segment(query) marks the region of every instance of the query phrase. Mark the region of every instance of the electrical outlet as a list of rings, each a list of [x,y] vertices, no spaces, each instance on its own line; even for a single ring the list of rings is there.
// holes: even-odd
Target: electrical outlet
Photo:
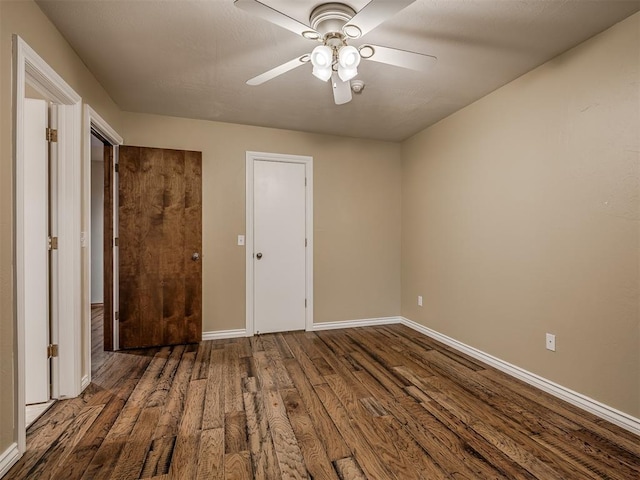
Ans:
[[[422,307],[423,305],[423,298],[422,296],[418,296],[417,301],[418,306]]]
[[[551,351],[556,351],[556,337],[554,334],[548,333],[546,335],[546,348]]]

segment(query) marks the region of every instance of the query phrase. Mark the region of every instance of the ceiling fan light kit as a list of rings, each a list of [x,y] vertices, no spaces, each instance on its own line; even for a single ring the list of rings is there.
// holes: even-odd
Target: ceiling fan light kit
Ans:
[[[382,46],[363,45],[358,48],[348,44],[346,41],[362,37],[399,11],[411,4],[416,0],[372,0],[357,13],[348,5],[336,2],[326,3],[318,6],[311,13],[308,26],[257,0],[234,0],[235,6],[310,40],[322,42],[311,52],[272,69],[247,81],[248,85],[259,85],[306,63],[310,62],[313,67],[312,74],[323,81],[331,80],[335,104],[340,105],[351,101],[351,92],[361,93],[365,84],[361,82],[355,88],[351,81],[359,74],[357,68],[363,59],[418,71],[425,71],[436,63],[436,57]]]
[[[357,67],[360,62],[360,53],[355,47],[346,45],[339,49],[338,54],[338,71],[340,78],[344,81],[349,81],[357,75]]]
[[[331,48],[325,45],[315,47],[311,54],[310,59],[313,66],[312,74],[321,80],[327,81],[331,78],[334,53]]]

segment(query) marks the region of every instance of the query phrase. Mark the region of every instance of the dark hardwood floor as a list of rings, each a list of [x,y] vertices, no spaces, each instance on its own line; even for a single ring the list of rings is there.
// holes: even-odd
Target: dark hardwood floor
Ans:
[[[93,379],[97,373],[108,358],[110,353],[104,351],[104,339],[103,310],[103,306],[100,304],[91,306],[91,311],[91,375]]]
[[[312,333],[296,332],[102,355],[92,383],[79,398],[58,402],[28,430],[26,456],[6,475],[8,479],[212,479],[292,479],[537,479],[640,479],[640,438],[531,387],[400,325]]]

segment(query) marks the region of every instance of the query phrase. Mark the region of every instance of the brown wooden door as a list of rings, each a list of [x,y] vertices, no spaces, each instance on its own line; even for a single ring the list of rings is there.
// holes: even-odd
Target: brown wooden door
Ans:
[[[119,147],[119,203],[118,207],[119,267],[119,335],[120,349],[200,342],[202,333],[201,318],[202,283],[201,250],[201,152],[125,146]]]

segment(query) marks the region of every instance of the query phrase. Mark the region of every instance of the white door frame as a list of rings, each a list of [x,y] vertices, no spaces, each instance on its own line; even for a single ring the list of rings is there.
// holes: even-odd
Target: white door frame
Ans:
[[[58,331],[62,333],[57,340],[59,347],[57,386],[59,398],[76,396],[80,393],[82,360],[81,343],[81,258],[81,97],[32,49],[15,33],[12,38],[13,42],[13,140],[15,187],[15,240],[14,244],[15,266],[15,319],[17,343],[16,361],[16,402],[14,407],[17,429],[17,445],[20,456],[26,448],[25,407],[25,330],[24,313],[25,291],[24,279],[25,257],[28,253],[24,249],[24,184],[28,175],[24,168],[23,133],[25,83],[31,86],[48,100],[58,105],[58,191],[59,245],[58,250],[59,266],[57,280],[60,285],[58,303]]]
[[[123,143],[123,139],[89,104],[84,105],[84,119],[83,134],[84,138],[83,161],[83,191],[84,217],[83,247],[85,251],[83,266],[83,275],[84,295],[83,302],[84,350],[83,354],[84,358],[85,373],[82,377],[81,387],[82,391],[91,383],[91,282],[91,258],[92,254],[91,247],[91,184],[91,139],[92,131],[96,131],[100,135],[115,148]]]
[[[307,331],[313,330],[313,158],[308,156],[291,155],[246,151],[246,229],[245,233],[246,265],[246,336],[253,336],[255,332],[254,315],[254,236],[253,232],[254,214],[254,161],[268,161],[304,164],[307,183],[305,207],[307,248],[305,253],[306,273],[306,291],[307,307],[305,313],[305,327]]]

